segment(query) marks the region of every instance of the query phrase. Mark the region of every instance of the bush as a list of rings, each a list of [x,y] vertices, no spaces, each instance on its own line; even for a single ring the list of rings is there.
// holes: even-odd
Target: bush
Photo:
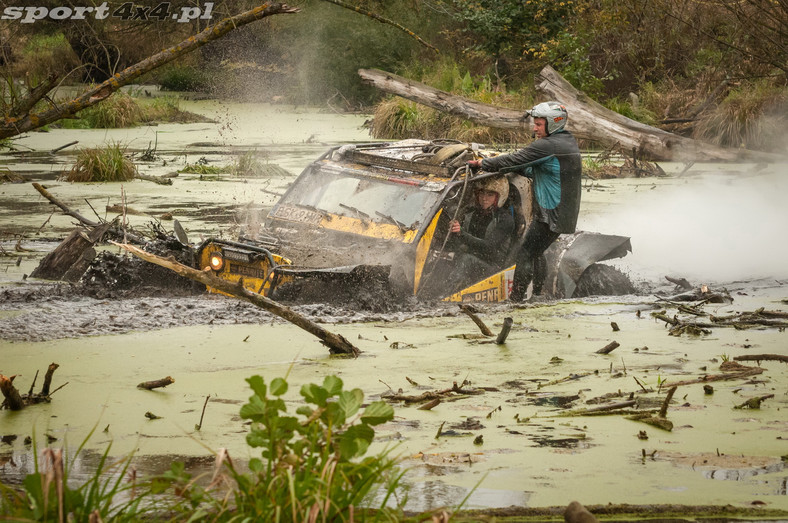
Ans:
[[[784,150],[785,144],[784,138],[788,124],[788,90],[783,87],[776,87],[767,81],[758,81],[732,89],[726,97],[714,110],[703,115],[696,124],[693,136],[697,139],[704,140],[717,145],[767,150]]]
[[[161,69],[157,74],[157,80],[162,90],[173,91],[208,91],[211,89],[212,77],[202,68],[189,65],[170,65]]]
[[[216,514],[215,520],[233,519],[240,521],[340,521],[353,520],[353,514],[368,505],[377,487],[383,486],[385,490],[377,512],[371,514],[372,518],[397,519],[386,505],[398,486],[403,473],[395,471],[396,461],[386,451],[374,456],[364,457],[375,434],[372,427],[393,419],[393,409],[383,401],[372,402],[362,412],[363,392],[359,389],[343,390],[343,381],[335,376],[326,376],[322,385],[305,384],[299,392],[307,404],[298,408],[295,416],[289,416],[283,396],[288,392],[288,384],[283,378],[276,378],[267,385],[261,376],[246,379],[254,393],[240,410],[241,417],[253,423],[246,439],[249,447],[262,449],[261,457],[250,460],[248,473],[239,472],[228,458],[223,460],[229,475],[231,502],[226,498],[211,497],[184,472],[182,464],[174,464],[170,472],[153,480],[153,492],[162,493],[172,489],[179,493],[179,505],[171,508],[191,515],[201,504],[209,513]]]
[[[77,159],[71,170],[62,177],[68,181],[75,182],[87,182],[91,181],[104,182],[127,181],[131,180],[137,175],[137,169],[133,162],[124,155],[127,147],[115,142],[103,147],[83,149],[79,152]]]
[[[119,128],[137,126],[142,120],[143,116],[143,112],[138,103],[129,95],[123,92],[116,92],[108,98],[77,113],[78,118],[83,121],[86,128]]]

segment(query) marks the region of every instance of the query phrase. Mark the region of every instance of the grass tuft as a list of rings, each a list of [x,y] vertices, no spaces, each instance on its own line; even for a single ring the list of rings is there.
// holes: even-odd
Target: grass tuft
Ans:
[[[82,149],[79,153],[75,163],[70,170],[61,177],[66,180],[72,182],[112,182],[133,180],[137,173],[136,165],[126,156],[126,146],[114,142],[102,147]]]
[[[750,85],[744,86],[731,90],[724,100],[713,110],[702,116],[695,126],[694,137],[720,146],[739,147],[760,150],[784,150],[785,143],[780,141],[788,128],[788,90],[763,81]]]

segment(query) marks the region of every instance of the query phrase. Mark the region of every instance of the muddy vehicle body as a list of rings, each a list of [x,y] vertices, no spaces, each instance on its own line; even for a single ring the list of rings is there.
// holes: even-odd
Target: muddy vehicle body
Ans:
[[[242,282],[248,289],[283,299],[306,290],[312,282],[340,282],[340,287],[384,282],[399,294],[453,301],[504,301],[509,297],[514,269],[514,260],[531,216],[532,191],[529,179],[515,174],[507,175],[510,191],[504,206],[514,217],[515,229],[506,262],[479,281],[449,281],[454,269],[454,253],[449,250],[449,223],[474,204],[474,185],[497,173],[473,173],[464,166],[469,159],[495,154],[474,144],[409,140],[397,142],[333,147],[307,167],[270,211],[260,230],[247,230],[238,242],[208,240],[197,249],[199,268],[211,267],[219,277]],[[609,280],[610,266],[595,267],[599,261],[623,256],[631,249],[629,238],[584,232],[563,236],[546,254],[547,272],[543,293],[554,299],[596,293],[622,294],[608,289],[594,293],[596,284],[584,284],[584,276],[594,274],[596,279]]]

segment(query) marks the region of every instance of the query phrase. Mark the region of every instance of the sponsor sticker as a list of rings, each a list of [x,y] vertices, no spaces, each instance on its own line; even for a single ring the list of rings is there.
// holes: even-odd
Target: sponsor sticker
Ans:
[[[212,17],[214,2],[206,2],[201,6],[173,7],[170,2],[162,2],[152,7],[126,2],[113,9],[106,1],[96,6],[64,6],[54,7],[32,6],[6,6],[0,15],[0,20],[13,20],[28,24],[47,19],[53,21],[94,19],[99,20],[110,18],[126,21],[173,21],[179,23],[184,23],[199,19],[209,21]]]

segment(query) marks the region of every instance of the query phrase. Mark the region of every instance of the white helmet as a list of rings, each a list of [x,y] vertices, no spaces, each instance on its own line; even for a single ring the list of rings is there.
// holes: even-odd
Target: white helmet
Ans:
[[[547,135],[551,135],[556,132],[562,130],[565,126],[568,119],[568,114],[565,106],[555,101],[549,101],[538,104],[532,108],[530,112],[531,118],[545,118]]]
[[[487,178],[481,181],[477,187],[477,190],[484,190],[497,193],[498,197],[497,206],[501,209],[509,196],[509,184],[508,179],[502,176],[493,177]]]

